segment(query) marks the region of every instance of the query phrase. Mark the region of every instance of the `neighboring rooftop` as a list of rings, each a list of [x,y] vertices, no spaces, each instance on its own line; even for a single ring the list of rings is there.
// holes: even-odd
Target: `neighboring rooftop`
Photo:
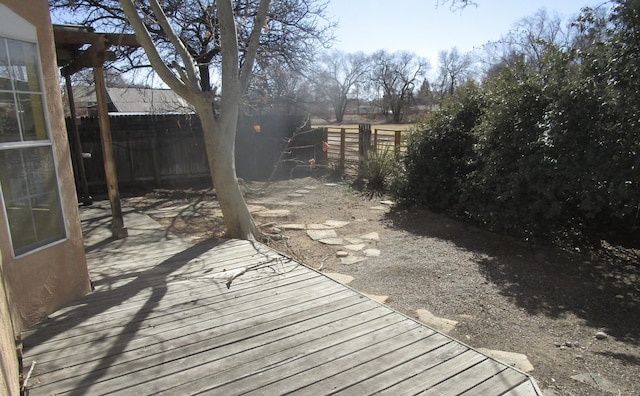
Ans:
[[[190,106],[188,102],[182,98],[173,91],[168,89],[145,88],[129,87],[127,88],[107,88],[109,112],[123,114],[181,114],[194,113],[194,109]],[[72,89],[77,112],[79,116],[94,115],[94,111],[96,102],[95,87],[91,86],[74,86]]]

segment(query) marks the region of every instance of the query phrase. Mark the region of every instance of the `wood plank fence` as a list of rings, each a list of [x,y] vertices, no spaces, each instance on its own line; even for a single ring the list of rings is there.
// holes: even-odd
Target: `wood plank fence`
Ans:
[[[326,154],[326,161],[338,168],[350,171],[357,170],[370,148],[379,152],[389,151],[397,155],[405,151],[405,147],[402,141],[402,130],[378,128],[372,128],[371,124],[359,124],[358,128],[352,127],[322,127],[324,139],[328,144],[328,150]]]
[[[198,182],[209,183],[209,172],[201,126],[198,117],[194,115],[111,115],[110,121],[116,169],[120,186],[125,188],[136,186],[168,187]],[[239,177],[253,180],[287,176],[295,165],[301,163],[307,164],[309,159],[322,152],[322,131],[311,130],[307,133],[297,134],[300,129],[305,129],[300,117],[275,116],[240,117],[236,140],[236,168]],[[101,144],[97,117],[82,117],[78,125],[87,182],[93,193],[103,191],[106,185]],[[68,130],[72,120],[67,119]],[[70,138],[70,145],[76,144]]]
[[[251,180],[265,180],[271,177],[279,178],[310,174],[316,164],[333,167],[340,171],[356,172],[370,149],[379,150],[391,150],[397,154],[404,150],[401,138],[401,130],[374,128],[369,124],[360,124],[358,128],[346,128],[326,127],[313,129],[302,122],[300,117],[271,116],[240,117],[236,140],[236,167],[238,176]],[[201,126],[198,117],[194,115],[110,115],[113,149],[120,188],[145,186],[150,187],[170,187],[200,183],[211,183]],[[100,137],[97,117],[84,117],[79,120],[78,126],[87,183],[92,193],[105,191],[106,185]],[[76,144],[74,139],[70,139],[70,145]],[[72,120],[67,119],[68,130]],[[75,167],[78,159],[73,157]]]

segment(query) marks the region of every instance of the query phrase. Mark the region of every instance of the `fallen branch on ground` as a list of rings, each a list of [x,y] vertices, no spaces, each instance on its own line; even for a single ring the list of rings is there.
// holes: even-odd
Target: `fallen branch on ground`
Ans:
[[[209,278],[219,280],[226,280],[225,284],[229,290],[230,289],[232,282],[237,278],[241,276],[250,271],[254,271],[265,268],[271,268],[276,265],[283,260],[287,262],[293,261],[293,259],[285,257],[276,257],[264,262],[257,263],[252,265],[229,270],[224,269],[223,271],[215,273],[210,275],[206,275],[205,278]]]

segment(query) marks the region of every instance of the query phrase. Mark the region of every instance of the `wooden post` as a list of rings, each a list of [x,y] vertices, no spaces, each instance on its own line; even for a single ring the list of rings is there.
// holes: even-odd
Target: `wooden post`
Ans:
[[[328,153],[329,149],[328,142],[329,141],[328,136],[328,128],[325,127],[320,129],[322,129],[322,148],[321,152],[322,158],[322,165],[328,165]]]
[[[114,239],[121,239],[128,236],[128,232],[124,225],[116,170],[113,152],[112,140],[109,121],[107,101],[107,97],[103,67],[100,61],[98,66],[97,62],[93,67],[96,92],[99,124],[107,188],[112,212],[112,235]]]
[[[65,73],[65,82],[67,91],[67,95],[70,108],[71,122],[71,128],[70,132],[72,136],[72,149],[74,153],[76,168],[76,183],[78,183],[80,188],[80,197],[79,201],[83,203],[83,205],[92,205],[92,198],[89,192],[85,169],[81,142],[78,129],[77,120],[77,116],[73,92],[69,75]]]
[[[371,145],[371,124],[359,124],[359,135],[358,133],[359,141],[359,172],[361,176],[364,171],[368,155],[369,149]]]
[[[395,155],[398,156],[400,152],[401,138],[401,132],[400,130],[396,130],[395,132],[394,151]]]
[[[340,142],[339,167],[341,171],[344,169],[345,163],[345,156],[346,136],[346,132],[345,128],[341,128],[340,135]]]
[[[374,135],[373,148],[375,152],[377,152],[378,140],[378,129],[374,129]]]

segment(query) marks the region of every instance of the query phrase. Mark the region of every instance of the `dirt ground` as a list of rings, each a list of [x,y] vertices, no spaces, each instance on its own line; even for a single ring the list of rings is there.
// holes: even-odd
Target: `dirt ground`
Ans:
[[[521,353],[527,356],[534,368],[533,375],[546,395],[640,395],[640,251],[611,247],[597,255],[530,245],[506,236],[493,234],[429,211],[396,209],[381,197],[369,197],[352,189],[347,185],[309,177],[275,182],[265,188],[264,183],[246,183],[245,196],[258,223],[282,230],[287,239],[270,241],[271,246],[320,271],[350,275],[355,279],[348,285],[367,294],[388,296],[387,305],[411,317],[416,317],[416,309],[426,309],[435,315],[459,322],[449,335],[473,347]],[[215,203],[215,192],[211,190],[184,189],[180,190],[159,190],[125,198],[125,203],[151,215],[177,235],[197,239],[222,236],[223,223]],[[349,222],[335,231],[346,238],[354,238],[375,232],[380,238],[354,241],[366,245],[363,250],[350,252],[350,256],[359,259],[349,265],[337,255],[345,247],[312,241],[305,230],[283,228],[287,223],[322,224],[328,220]],[[380,252],[365,259],[363,251]],[[163,211],[158,209],[174,207],[179,211]]]

